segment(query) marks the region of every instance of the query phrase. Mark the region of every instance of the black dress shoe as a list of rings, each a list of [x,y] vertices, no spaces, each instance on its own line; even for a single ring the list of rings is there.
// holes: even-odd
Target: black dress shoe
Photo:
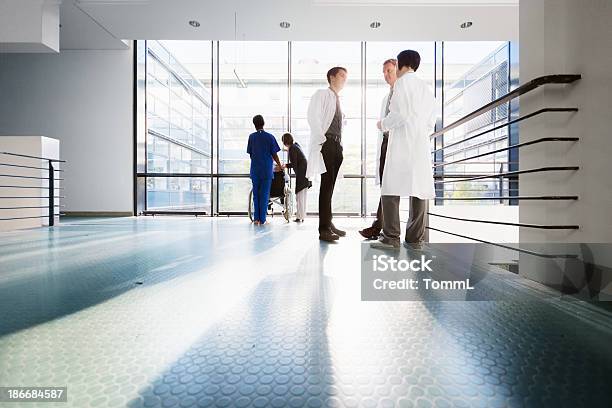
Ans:
[[[337,228],[336,227],[332,225],[330,229],[331,229],[331,232],[339,236],[339,237],[343,237],[346,236],[346,232]]]
[[[333,233],[330,231],[320,231],[319,235],[319,239],[323,241],[331,242],[335,241],[339,239],[339,237],[337,234]]]
[[[380,229],[370,226],[372,227],[369,227],[359,231],[359,234],[365,238],[371,240],[375,239],[379,239],[378,238],[380,234]]]

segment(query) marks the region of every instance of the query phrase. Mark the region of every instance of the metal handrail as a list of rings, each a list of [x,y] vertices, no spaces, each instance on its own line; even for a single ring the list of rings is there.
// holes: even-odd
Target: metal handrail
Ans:
[[[457,178],[473,177],[492,178],[498,178],[501,173],[480,173],[476,174],[476,173],[471,174],[467,173],[461,174],[453,174],[440,173],[432,175],[434,179]],[[436,181],[433,183],[444,183],[444,181]],[[459,181],[466,181],[470,179],[466,179],[464,180],[456,180]],[[446,181],[449,182],[451,181]]]
[[[24,219],[43,218],[47,217],[49,226],[55,225],[55,208],[60,208],[64,206],[55,204],[55,199],[66,198],[63,196],[55,196],[55,189],[63,190],[63,188],[55,188],[55,182],[64,179],[55,177],[55,172],[62,172],[62,170],[54,168],[54,163],[66,163],[65,160],[37,156],[10,152],[0,152],[0,155],[19,157],[38,160],[45,160],[48,165],[46,168],[35,166],[30,166],[7,163],[0,163],[3,166],[48,171],[48,177],[27,176],[11,174],[0,174],[0,177],[4,177],[25,179],[48,180],[48,186],[26,186],[4,185],[0,186],[0,188],[42,189],[48,189],[48,196],[0,196],[0,199],[48,199],[48,205],[44,206],[28,206],[6,207],[0,207],[0,210],[42,209],[48,209],[48,214],[42,216],[12,217],[0,218],[0,221],[4,221]],[[61,211],[57,213],[61,216]]]
[[[50,198],[49,196],[0,196],[0,199],[41,199]],[[53,198],[66,198],[63,196],[53,196]]]
[[[435,138],[442,135],[451,130],[499,106],[531,91],[547,84],[566,84],[574,82],[581,79],[581,75],[569,74],[563,74],[561,75],[549,75],[536,78],[517,88],[505,95],[468,114],[438,131],[437,131],[430,135],[431,138]]]
[[[45,177],[25,176],[15,175],[5,174],[0,174],[0,177],[5,177],[20,178],[33,179],[44,180],[48,180],[51,178],[49,177]],[[54,178],[54,180],[65,180],[62,178]]]
[[[39,170],[47,171],[50,169],[46,168],[33,166],[29,166],[12,164],[4,163],[0,163],[0,166],[5,166],[12,167],[23,168]],[[64,170],[60,169],[54,169],[55,172],[64,172]]]
[[[426,228],[430,230],[439,232],[463,238],[496,246],[511,250],[536,256],[545,258],[554,259],[560,258],[565,259],[573,259],[578,257],[577,255],[569,254],[545,254],[527,250],[519,248],[512,247],[501,244],[463,235],[450,232],[432,227],[427,226]]]
[[[211,177],[211,173],[150,173],[137,173],[137,177],[152,177],[150,178],[159,177],[183,177],[202,178]],[[248,177],[248,174],[244,175]],[[241,175],[236,175],[239,176]]]
[[[559,230],[568,229],[575,230],[579,229],[579,225],[544,225],[536,224],[516,223],[496,221],[492,221],[472,219],[462,218],[449,216],[428,212],[427,215],[443,218],[461,221],[470,222],[490,224],[499,225],[516,226],[520,227],[540,229],[553,230]]]
[[[24,186],[6,185],[0,185],[0,188],[13,188],[32,189],[48,189],[51,187],[45,186]],[[55,187],[56,190],[64,190],[64,188],[59,187]]]
[[[546,84],[565,84],[574,82],[581,79],[581,75],[549,75],[534,79],[503,96],[487,104],[434,133],[430,137],[434,139],[497,107]],[[579,170],[579,166],[557,166],[555,167],[543,167],[518,171],[481,175],[453,180],[438,180],[433,182],[437,184],[454,183],[486,179],[499,179],[515,177],[521,174],[555,171],[574,171]],[[577,112],[579,108],[544,108],[479,133],[432,151],[433,154],[511,125],[548,112]],[[461,221],[551,230],[561,230],[565,229],[574,230],[579,229],[579,225],[547,225],[490,221],[447,216],[428,212],[428,215]],[[433,165],[434,169],[459,163],[485,156],[543,142],[553,141],[574,142],[580,138],[545,137],[539,139],[514,145],[455,161],[437,163]],[[487,200],[578,200],[579,196],[536,196],[484,197],[436,197],[436,200],[448,201]],[[429,230],[435,231],[512,250],[545,258],[576,258],[576,255],[550,255],[508,246],[427,226]],[[437,178],[444,178],[445,174],[439,174]]]
[[[46,218],[49,216],[47,215],[43,215],[39,216],[35,216],[19,217],[14,217],[0,218],[0,221],[20,220],[23,219],[31,219]],[[62,215],[64,214],[59,214]]]
[[[501,173],[494,173],[480,176],[476,176],[457,180],[452,180],[434,181],[435,184],[440,184],[461,182],[478,180],[482,179],[503,178],[509,178],[516,175],[534,173],[538,172],[559,171],[575,171],[579,170],[579,166],[557,166],[553,167],[543,167],[539,168],[516,171],[507,172]],[[433,178],[460,177],[465,177],[465,175],[437,175]]]
[[[480,165],[485,164],[491,164],[495,165],[502,164],[508,164],[506,165],[513,164],[519,164],[519,162],[514,162],[496,161],[475,161],[471,162],[466,162],[462,164],[466,165],[471,164],[476,164]],[[446,162],[441,162],[435,161],[431,164],[441,164]]]
[[[0,154],[14,156],[29,158],[36,159],[45,160],[53,162],[65,163],[66,161],[65,160],[55,159],[43,157],[28,155],[15,153],[7,152],[0,152]]]
[[[183,210],[146,210],[141,212],[142,215],[193,215],[197,217],[199,215],[209,215],[208,211],[204,210],[200,211],[188,210],[181,211]]]
[[[0,210],[7,210],[26,209],[41,209],[48,208],[48,206],[21,206],[17,207],[0,207]],[[64,207],[59,205],[54,205],[55,208],[59,208]]]
[[[540,143],[552,141],[574,142],[580,139],[577,137],[546,137],[526,142],[495,150],[484,153],[466,158],[461,159],[449,162],[445,162],[438,164],[434,165],[433,168],[436,168],[454,164],[481,157],[505,151],[515,148],[518,148]]]
[[[466,201],[497,200],[546,200],[550,201],[561,200],[577,200],[580,198],[575,195],[565,196],[545,195],[543,196],[508,196],[486,197],[436,197],[435,200],[458,201]]]
[[[135,177],[146,178],[170,178],[174,177],[195,178],[250,178],[248,173],[209,173],[150,173],[146,172],[144,173],[137,173]],[[370,174],[366,175],[352,174],[344,174],[342,178],[351,179],[372,179],[376,178],[376,175]],[[288,175],[292,178],[296,178],[295,174]]]
[[[518,118],[502,124],[464,139],[450,144],[438,149],[432,151],[432,154],[439,152],[454,146],[465,142],[484,135],[494,131],[502,129],[510,125],[515,124],[533,117],[538,116],[544,113],[555,112],[578,112],[578,108],[544,108],[539,110]]]

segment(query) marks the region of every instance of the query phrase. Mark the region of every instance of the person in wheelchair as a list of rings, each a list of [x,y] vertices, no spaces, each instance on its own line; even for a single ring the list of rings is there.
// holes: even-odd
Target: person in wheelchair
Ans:
[[[253,187],[253,204],[254,208],[253,217],[253,221],[255,225],[262,225],[266,223],[266,218],[271,187],[273,179],[273,160],[281,170],[283,167],[277,154],[280,148],[275,138],[272,134],[264,131],[264,118],[260,115],[253,116],[253,121],[256,131],[249,135],[247,151],[251,158],[250,175]]]
[[[284,168],[285,166],[280,167],[276,163],[274,167],[267,207],[267,216],[275,217],[275,209],[281,208],[284,219],[289,222],[294,210],[294,194],[290,187],[290,178]],[[254,216],[255,216],[253,194],[253,188],[249,194],[249,201],[248,214],[251,221],[255,221]]]
[[[278,202],[281,204],[284,204],[285,194],[285,185],[287,180],[287,176],[284,169],[286,165],[281,166],[280,168],[278,164],[275,164],[273,168],[273,177],[270,190],[268,207],[272,206],[272,198],[279,198]]]
[[[300,145],[295,141],[290,133],[285,133],[282,137],[282,143],[288,151],[289,162],[285,166],[293,169],[296,175],[296,184],[295,189],[297,209],[295,222],[304,222],[306,214],[307,202],[307,191],[313,185],[306,177],[307,160]]]

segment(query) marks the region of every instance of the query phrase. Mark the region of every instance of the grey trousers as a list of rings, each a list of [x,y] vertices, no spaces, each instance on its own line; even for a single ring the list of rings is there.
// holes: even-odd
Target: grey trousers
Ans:
[[[420,199],[416,197],[410,197],[409,219],[406,226],[405,241],[411,243],[420,243],[428,241],[428,232],[425,227],[428,221],[427,213],[428,211],[428,201]],[[400,196],[382,196],[381,199],[383,217],[383,223],[382,240],[389,242],[399,242],[400,238],[401,228],[399,212],[400,200]]]

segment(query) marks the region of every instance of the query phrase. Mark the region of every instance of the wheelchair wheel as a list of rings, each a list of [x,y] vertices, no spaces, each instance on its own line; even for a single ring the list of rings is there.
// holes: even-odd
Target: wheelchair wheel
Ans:
[[[248,196],[249,201],[248,202],[248,215],[251,222],[253,222],[254,205],[253,200],[253,190],[251,189]]]

